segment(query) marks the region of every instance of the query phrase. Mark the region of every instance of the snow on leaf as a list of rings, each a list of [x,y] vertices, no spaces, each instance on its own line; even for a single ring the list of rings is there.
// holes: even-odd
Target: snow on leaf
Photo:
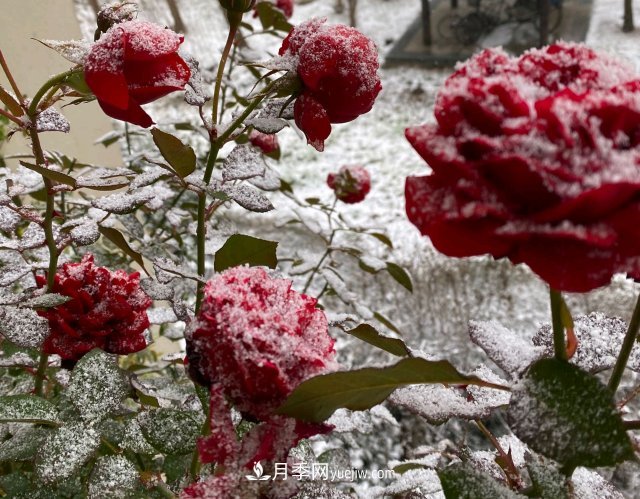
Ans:
[[[488,475],[480,471],[467,463],[455,463],[438,472],[444,494],[448,498],[478,498],[509,499],[522,498],[526,497],[511,490]]]
[[[266,117],[259,116],[254,118],[251,118],[245,121],[245,125],[250,126],[260,132],[267,134],[276,134],[288,125],[287,121],[281,118],[275,117],[266,116]]]
[[[57,306],[65,303],[71,299],[71,298],[67,296],[54,293],[46,293],[27,300],[22,303],[22,306],[36,309],[41,308],[49,308]]]
[[[159,325],[162,324],[171,324],[177,321],[178,319],[175,313],[172,309],[168,308],[152,308],[147,311],[147,313],[150,323]]]
[[[45,423],[55,423],[59,421],[57,409],[48,401],[40,397],[33,395],[13,395],[0,397],[0,422],[22,422]]]
[[[130,189],[136,189],[144,187],[152,184],[162,177],[167,175],[167,171],[163,168],[157,167],[159,168],[153,168],[141,174],[136,176],[132,181],[130,185]]]
[[[108,191],[120,189],[128,186],[129,182],[126,178],[116,177],[103,178],[92,176],[81,176],[76,179],[76,187],[81,188],[103,191]]]
[[[588,315],[574,318],[574,332],[578,340],[578,347],[570,362],[589,372],[597,372],[613,367],[620,352],[627,328],[627,324],[622,319],[609,317],[601,313],[595,312]],[[546,355],[552,355],[553,349],[553,334],[550,325],[544,325],[533,338],[533,342],[538,348],[542,348]],[[633,371],[640,372],[640,349],[634,347],[626,366]]]
[[[12,430],[12,437],[0,443],[0,462],[14,462],[31,460],[46,437],[52,429],[42,426],[20,424],[15,426],[15,430]]]
[[[201,107],[209,100],[211,99],[209,88],[210,86],[205,84],[202,77],[202,74],[199,68],[199,62],[193,57],[183,55],[183,58],[189,67],[190,71],[190,78],[185,93],[184,100],[190,105]]]
[[[19,280],[30,273],[32,270],[31,266],[27,265],[21,261],[17,261],[16,263],[8,265],[2,267],[2,271],[0,274],[0,287],[8,286]],[[0,330],[1,333],[1,327]]]
[[[281,118],[285,120],[290,120],[294,118],[294,102],[287,98],[283,98],[281,99],[273,99],[268,101],[264,106],[258,115],[260,119],[273,118]]]
[[[100,233],[98,225],[94,220],[85,217],[70,229],[69,233],[74,243],[79,246],[87,246],[96,242],[100,238]]]
[[[37,367],[38,361],[34,359],[27,354],[22,352],[18,352],[8,357],[0,357],[0,367]]]
[[[262,190],[267,191],[274,191],[279,190],[281,186],[281,182],[279,174],[276,171],[269,167],[266,167],[263,175],[254,177],[248,180],[249,183]]]
[[[153,454],[157,452],[147,441],[143,435],[139,423],[137,419],[132,419],[126,422],[124,430],[124,434],[120,445],[123,449],[132,451],[133,452],[141,454]]]
[[[375,427],[384,424],[388,424],[397,425],[398,423],[388,410],[383,405],[378,405],[367,411],[352,411],[345,409],[338,409],[325,423],[334,427],[333,432],[339,433],[358,432],[364,434],[372,433]]]
[[[91,43],[85,40],[70,40],[66,41],[54,40],[36,40],[44,45],[54,50],[67,60],[76,64],[83,64],[84,60],[90,49]]]
[[[139,206],[154,198],[156,194],[153,189],[146,187],[132,192],[118,193],[96,199],[92,201],[92,206],[111,213],[120,214],[125,214],[133,212]]]
[[[151,278],[144,278],[140,280],[140,284],[142,288],[148,296],[154,300],[172,300],[175,292],[174,288],[165,284],[159,282]]]
[[[222,177],[225,181],[242,180],[264,175],[266,166],[261,154],[256,148],[245,145],[237,145],[227,157],[223,164]]]
[[[36,118],[36,130],[39,132],[55,131],[67,133],[70,131],[70,125],[67,119],[58,111],[54,107],[49,107],[38,114]]]
[[[126,376],[117,365],[117,359],[115,355],[108,354],[98,349],[94,349],[83,357],[76,365],[73,370],[70,383],[67,389],[67,394],[73,404],[79,411],[83,419],[91,421],[102,419],[119,407],[121,402],[126,396],[128,392],[128,384]]]
[[[5,206],[0,206],[0,230],[7,232],[12,232],[17,227],[21,220],[21,217],[15,212],[9,208]]]
[[[495,409],[509,404],[510,392],[482,387],[470,387],[464,389],[437,384],[435,385],[417,385],[401,388],[392,394],[389,400],[394,404],[402,406],[423,417],[432,424],[441,424],[453,417],[461,418],[470,420],[486,418]],[[486,368],[480,368],[473,373],[482,379],[495,383],[504,385],[506,382]]]
[[[240,184],[241,185],[227,186],[223,186],[223,192],[226,194],[239,205],[249,211],[260,213],[268,212],[274,209],[274,208],[270,201],[259,191],[250,185]]]
[[[180,406],[184,405],[187,398],[195,396],[194,386],[192,382],[186,378],[178,380],[168,377],[161,376],[150,378],[134,377],[131,379],[133,387],[144,395],[157,399],[161,407],[170,407],[173,401]]]
[[[97,430],[83,422],[73,422],[64,425],[48,435],[36,456],[35,469],[37,476],[45,483],[50,484],[70,477],[88,461],[100,445],[100,436]]]
[[[575,499],[623,499],[624,495],[611,484],[595,471],[582,467],[578,467],[573,474],[571,478]]]
[[[21,347],[34,348],[39,348],[42,344],[49,333],[49,325],[47,320],[39,316],[33,309],[8,306],[2,306],[0,309],[0,333],[13,343]]]
[[[176,264],[167,258],[158,258],[153,261],[154,269],[159,269],[167,273],[201,282],[205,282],[205,279],[193,272]]]
[[[92,472],[89,481],[89,498],[101,499],[106,498],[118,498],[125,497],[127,493],[133,490],[139,482],[139,475],[134,464],[125,457],[121,455],[113,455],[111,456],[103,456],[98,459]]]
[[[420,495],[415,497],[426,497],[437,499],[444,499],[442,492],[442,488],[436,472],[430,469],[411,469],[398,476],[398,478],[384,489],[384,497],[388,497],[405,496],[402,494],[410,494],[406,497],[414,497],[411,493],[412,491]]]
[[[6,238],[0,235],[0,248],[15,250],[21,252],[25,251],[25,250],[37,248],[45,244],[45,234],[43,229],[39,226],[37,224],[31,223],[27,228],[20,239],[12,239]],[[54,227],[54,234],[58,231],[58,227]]]
[[[469,325],[469,332],[471,339],[476,345],[480,346],[496,365],[513,377],[524,371],[526,368],[545,354],[544,349],[533,345],[528,341],[495,321],[485,322],[471,321]]]
[[[201,421],[196,413],[171,409],[158,409],[141,413],[137,418],[142,432],[147,441],[155,448],[166,454],[184,454],[194,451],[196,438],[199,434]]]

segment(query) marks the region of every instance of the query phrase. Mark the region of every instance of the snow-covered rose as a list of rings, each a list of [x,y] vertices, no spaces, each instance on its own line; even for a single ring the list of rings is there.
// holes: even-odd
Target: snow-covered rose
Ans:
[[[324,19],[312,19],[294,27],[285,39],[279,51],[280,56],[297,58],[297,73],[303,87],[294,105],[294,116],[296,124],[305,133],[308,143],[321,152],[324,148],[324,143],[331,131],[331,124],[349,122],[370,111],[378,94],[382,88],[377,71],[379,67],[377,50],[374,42],[354,28],[342,25],[326,25]]]
[[[438,95],[435,108],[436,123],[408,128],[405,136],[433,170],[430,175],[406,179],[406,207],[409,218],[440,252],[457,257],[487,254],[528,265],[554,289],[582,292],[607,284],[614,273],[621,272],[640,279],[640,82],[631,67],[579,44],[559,43],[512,58],[500,50],[485,50],[457,68]]]
[[[141,105],[154,101],[174,91],[183,90],[190,77],[190,69],[184,60],[178,55],[177,51],[184,38],[170,30],[146,21],[133,20],[116,24],[93,45],[85,60],[84,69],[85,80],[104,112],[113,118],[141,126],[146,128],[153,124],[151,117],[142,109]]]
[[[341,167],[337,173],[330,173],[327,178],[327,184],[334,192],[337,198],[345,203],[352,204],[360,202],[365,198],[370,191],[371,185],[371,178],[369,173],[363,166],[355,165],[346,165]]]

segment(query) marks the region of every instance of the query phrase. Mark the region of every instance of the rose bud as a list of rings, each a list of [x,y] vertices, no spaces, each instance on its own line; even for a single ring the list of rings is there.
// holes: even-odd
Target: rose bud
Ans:
[[[337,198],[345,203],[352,204],[363,201],[366,196],[370,191],[371,185],[371,180],[369,172],[363,167],[358,165],[350,165],[346,166],[342,166],[337,173],[330,173],[327,178],[327,184],[334,192]]]
[[[245,13],[253,9],[253,8],[257,0],[219,0],[221,6],[226,10],[230,12],[239,13]]]
[[[97,18],[97,25],[100,32],[105,33],[116,24],[134,20],[138,12],[136,4],[131,2],[113,2],[102,7],[98,13]]]
[[[374,43],[356,29],[342,25],[326,25],[324,19],[313,19],[293,28],[284,41],[279,51],[281,57],[290,57],[296,64],[296,72],[303,86],[294,105],[294,117],[296,125],[305,133],[308,143],[321,152],[324,148],[324,143],[331,131],[331,124],[348,122],[370,111],[376,98],[382,87],[377,72],[379,67],[377,50]]]
[[[152,126],[153,122],[149,115],[142,109],[141,105],[154,101],[174,91],[183,90],[190,78],[190,69],[177,51],[184,38],[170,30],[149,22],[135,20],[116,24],[93,45],[85,60],[84,75],[87,84],[94,94],[104,112],[111,117],[144,127]]]
[[[267,134],[260,132],[254,129],[249,135],[249,141],[253,146],[258,147],[266,156],[279,150],[279,146],[278,139],[276,134]]]

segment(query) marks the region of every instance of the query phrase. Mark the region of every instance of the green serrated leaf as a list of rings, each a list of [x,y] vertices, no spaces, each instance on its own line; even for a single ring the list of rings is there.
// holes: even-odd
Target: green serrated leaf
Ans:
[[[634,457],[633,448],[614,403],[612,393],[594,376],[569,363],[555,359],[542,359],[531,366],[512,395],[508,413],[511,428],[518,437],[535,451],[564,465],[569,470],[579,466],[592,467],[611,466]]]
[[[277,411],[278,414],[283,414],[307,421],[320,422],[325,420],[339,408],[345,408],[353,410],[366,410],[382,402],[397,388],[412,384],[439,383],[454,384],[470,384],[498,388],[505,388],[485,381],[475,376],[469,376],[459,373],[449,361],[431,361],[420,358],[404,358],[394,365],[381,368],[369,368],[331,373],[314,377],[300,384]]]
[[[47,400],[33,395],[12,395],[0,397],[0,423],[15,422],[31,423],[50,424],[57,424],[59,420],[58,412],[53,404]]]
[[[247,264],[251,266],[266,266],[273,269],[277,266],[277,258],[276,254],[278,242],[264,240],[250,236],[240,234],[236,234],[231,236],[219,250],[215,254],[214,267],[216,272],[220,272],[226,269],[240,265]]]
[[[141,254],[133,249],[128,243],[123,235],[116,229],[109,227],[104,227],[100,226],[99,228],[100,232],[127,255],[129,256],[144,269],[147,274],[149,274],[144,264],[144,260]]]
[[[126,375],[118,366],[116,356],[98,349],[94,349],[82,357],[72,371],[71,378],[66,394],[77,409],[83,419],[90,421],[96,421],[104,418],[118,408],[123,400],[128,394],[129,386]]]
[[[382,335],[371,325],[364,323],[350,330],[345,331],[346,333],[356,337],[370,344],[399,357],[404,357],[410,355],[410,351],[406,345],[402,340]]]
[[[90,477],[88,486],[89,492],[89,498],[113,498],[113,499],[126,497],[128,492],[133,491],[140,483],[139,478],[139,474],[134,464],[125,457],[120,455],[114,455],[112,456],[103,456],[98,459],[93,469]]]
[[[167,483],[174,483],[186,476],[191,460],[191,456],[187,454],[185,455],[169,455],[164,459],[163,466],[163,470],[167,478]]]
[[[184,178],[192,173],[196,167],[196,156],[194,151],[189,145],[185,145],[180,139],[168,133],[162,131],[157,128],[153,128],[151,132],[154,142],[158,148],[163,157],[180,177]]]
[[[184,454],[194,451],[195,443],[200,430],[200,422],[194,412],[183,411],[175,409],[158,409],[142,413],[137,419],[145,439],[156,449],[166,454]]]
[[[35,463],[36,475],[45,483],[54,483],[70,477],[80,469],[91,457],[100,445],[100,436],[98,431],[93,427],[82,422],[75,422],[64,425],[52,432],[47,438],[38,452]]]
[[[413,293],[413,287],[411,279],[408,273],[400,266],[392,262],[386,262],[387,270],[390,275],[401,285],[409,291]]]
[[[52,430],[46,427],[31,425],[21,425],[16,428],[11,437],[0,444],[0,462],[22,461],[31,460],[34,456],[43,441]]]
[[[527,497],[513,491],[502,484],[489,475],[480,471],[467,463],[455,463],[437,472],[438,473],[446,499],[514,499]]]
[[[255,9],[261,22],[262,26],[265,30],[273,27],[276,30],[287,33],[292,29],[292,25],[288,22],[284,13],[273,4],[269,2],[260,2],[256,5]]]
[[[26,168],[36,172],[40,174],[50,180],[70,186],[75,189],[76,187],[76,180],[72,177],[63,173],[56,171],[50,169],[45,167],[23,161],[18,162]]]

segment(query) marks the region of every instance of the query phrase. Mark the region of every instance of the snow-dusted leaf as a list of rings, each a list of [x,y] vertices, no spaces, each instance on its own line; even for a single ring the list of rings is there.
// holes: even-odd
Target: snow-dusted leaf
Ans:
[[[154,300],[172,300],[174,295],[175,291],[174,287],[161,283],[151,278],[145,278],[140,280],[140,284],[142,288],[148,296]]]
[[[63,57],[73,63],[80,65],[84,63],[84,60],[90,49],[91,43],[86,40],[69,40],[65,41],[55,40],[43,40],[35,39],[44,45],[56,51]]]
[[[137,176],[131,181],[130,188],[131,190],[140,188],[145,187],[154,183],[159,179],[163,177],[168,175],[166,170],[163,168],[157,167],[159,168],[153,168]]]
[[[39,316],[36,311],[30,308],[23,308],[8,306],[2,306],[0,309],[0,333],[13,343],[22,347],[35,348],[39,348],[49,334],[49,325],[47,320]]]
[[[382,405],[378,405],[367,411],[352,411],[345,409],[339,409],[328,419],[326,423],[334,427],[333,432],[339,433],[356,432],[364,434],[371,433],[376,426],[385,425],[397,426],[398,423],[388,409]]]
[[[268,198],[263,195],[260,191],[249,185],[245,184],[239,184],[241,185],[229,186],[224,186],[224,192],[239,205],[249,211],[260,213],[268,212],[274,209],[274,208]]]
[[[196,438],[199,434],[201,422],[196,413],[172,409],[157,409],[142,413],[137,417],[143,435],[154,448],[166,454],[184,454],[194,451]]]
[[[595,312],[588,315],[574,318],[574,332],[578,341],[577,349],[570,362],[589,372],[596,372],[613,367],[620,352],[627,328],[627,324],[622,319],[609,317],[601,313]],[[553,334],[550,325],[545,325],[536,333],[532,342],[548,356],[553,355]],[[626,367],[640,373],[640,349],[633,348]]]
[[[571,480],[575,499],[623,499],[625,496],[608,481],[595,471],[582,467],[578,467],[572,475]]]
[[[569,493],[567,485],[567,478],[562,473],[557,463],[550,460],[545,460],[540,456],[532,454],[528,454],[526,460],[526,467],[532,482],[535,496],[541,499],[569,499]]]
[[[263,175],[254,177],[248,180],[249,183],[262,190],[267,191],[274,191],[279,190],[282,184],[279,174],[276,171],[269,167],[268,166],[265,170]]]
[[[32,368],[37,367],[38,361],[27,354],[23,352],[18,352],[8,357],[0,357],[0,367],[27,367]]]
[[[163,271],[177,276],[202,282],[206,282],[204,278],[186,268],[183,267],[176,264],[167,258],[159,258],[154,260],[153,264],[155,269],[160,269]]]
[[[286,120],[290,120],[294,118],[294,102],[287,98],[283,98],[279,99],[270,99],[263,107],[258,116],[263,119],[268,118],[281,118]],[[283,58],[275,58],[279,60]]]
[[[177,321],[178,319],[175,313],[172,309],[168,308],[152,308],[147,311],[147,313],[150,323],[158,325],[163,324],[171,324]]]
[[[130,192],[118,193],[96,199],[91,202],[93,206],[107,212],[118,214],[125,214],[133,212],[141,205],[154,198],[155,194],[152,188],[143,188]]]
[[[154,141],[164,159],[166,160],[179,177],[184,178],[193,173],[196,167],[197,160],[195,152],[189,145],[185,144],[178,138],[157,128],[152,128],[151,132]]]
[[[472,420],[487,418],[495,408],[509,405],[510,393],[507,391],[481,387],[474,387],[470,386],[465,389],[438,384],[434,385],[417,385],[401,388],[392,394],[390,398],[392,403],[405,407],[414,413],[423,417],[432,424],[441,424],[453,417]],[[487,381],[501,385],[506,385],[506,382],[484,367],[473,373],[478,377]]]
[[[364,323],[352,329],[345,330],[346,333],[392,354],[401,357],[408,356],[410,353],[406,345],[401,339],[385,336],[381,334],[371,325]]]
[[[88,487],[89,491],[89,498],[101,499],[105,498],[119,498],[126,497],[128,492],[134,490],[139,483],[139,474],[134,464],[125,457],[121,455],[114,455],[110,456],[103,456],[98,459],[91,474]]]
[[[56,131],[66,133],[70,132],[70,125],[68,120],[58,111],[54,107],[50,107],[38,113],[36,120],[36,128],[38,132]]]
[[[201,107],[211,98],[209,88],[210,86],[205,84],[203,80],[198,61],[192,57],[183,55],[183,58],[189,67],[190,69],[190,78],[185,93],[184,100],[190,105]]]
[[[37,454],[35,470],[38,477],[45,483],[51,483],[63,480],[70,477],[88,461],[100,445],[100,436],[97,430],[83,422],[75,422],[66,424],[49,434]]]
[[[67,389],[67,395],[80,413],[83,419],[92,421],[102,419],[119,407],[128,392],[128,384],[126,374],[118,367],[116,356],[103,352],[97,348],[82,357],[73,370],[70,383]]]
[[[89,218],[84,218],[71,228],[69,233],[74,243],[79,246],[87,246],[96,242],[100,236],[100,232],[98,224],[93,220]]]
[[[252,118],[245,121],[245,125],[250,126],[260,132],[267,134],[276,134],[284,128],[288,126],[287,121],[281,118],[276,117],[272,116],[267,116],[263,117],[259,115],[258,117]]]
[[[0,287],[5,287],[10,285],[19,280],[25,276],[31,273],[32,269],[30,265],[26,265],[23,261],[17,261],[16,263],[8,265],[2,267],[2,271],[0,274]],[[2,332],[1,327],[0,332]]]
[[[124,449],[141,454],[155,454],[156,450],[148,443],[141,430],[140,425],[137,419],[132,419],[125,422],[124,434],[120,446]]]
[[[12,232],[17,227],[21,220],[21,217],[17,213],[6,206],[0,206],[0,230],[7,232]]]
[[[527,497],[513,491],[490,476],[478,470],[471,465],[466,463],[455,463],[437,472],[438,473],[444,494],[447,499],[482,498],[503,499],[513,499]]]
[[[613,401],[613,394],[594,376],[569,363],[555,359],[542,359],[531,366],[522,380],[513,391],[508,412],[509,424],[516,436],[534,450],[568,467],[585,466],[593,467],[611,466],[634,457],[633,448]]]
[[[432,361],[420,358],[405,358],[393,365],[380,368],[366,368],[349,371],[336,372],[317,376],[303,382],[296,388],[277,412],[304,420],[318,422],[324,421],[339,408],[345,408],[353,410],[363,410],[368,409],[382,402],[395,390],[404,386],[414,384],[438,384],[467,385],[471,384],[498,388],[496,384],[481,379],[475,376],[468,376],[458,372],[452,364],[447,361]]]
[[[529,341],[505,327],[495,321],[487,322],[471,321],[469,325],[469,332],[471,339],[476,345],[480,346],[496,365],[513,377],[521,373],[534,362],[544,356],[545,352],[543,348],[532,345]]]
[[[168,377],[161,376],[150,378],[139,378],[134,376],[132,379],[132,386],[140,393],[149,397],[152,397],[159,401],[159,406],[169,408],[174,401],[181,407],[187,398],[195,396],[194,384],[186,377],[179,380]]]
[[[57,306],[65,303],[71,299],[71,298],[67,296],[54,293],[46,293],[27,300],[22,303],[22,306],[36,309],[41,308],[49,308]]]
[[[56,170],[27,162],[23,161],[20,161],[20,165],[30,170],[34,171],[47,178],[51,180],[59,183],[68,185],[73,188],[77,187],[76,186],[76,180],[72,177]]]
[[[81,176],[76,179],[76,185],[78,188],[82,188],[100,191],[106,191],[117,190],[128,186],[129,182],[126,178],[118,177],[113,177],[103,178],[92,176]]]
[[[225,181],[242,180],[264,175],[266,166],[260,152],[256,148],[246,145],[237,145],[227,157],[223,164],[222,176]]]
[[[12,462],[31,460],[46,437],[51,431],[51,429],[43,426],[29,425],[24,425],[16,425],[11,437],[0,444],[0,462]]]
[[[59,419],[57,410],[50,402],[40,397],[33,395],[14,395],[0,397],[0,423],[13,422],[52,423],[57,423]]]
[[[384,497],[413,497],[410,492],[414,491],[419,495],[415,497],[426,497],[436,499],[445,498],[442,494],[442,488],[436,471],[429,469],[412,469],[405,472],[384,489]]]

